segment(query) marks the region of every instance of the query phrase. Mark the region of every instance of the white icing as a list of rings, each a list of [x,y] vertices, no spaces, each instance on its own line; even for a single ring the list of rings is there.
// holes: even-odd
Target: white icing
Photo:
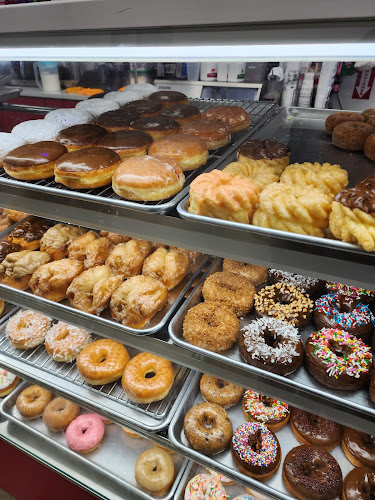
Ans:
[[[92,114],[87,111],[72,108],[74,109],[57,109],[50,112],[46,115],[44,119],[48,121],[55,121],[62,124],[65,128],[75,125],[92,123],[93,118]]]
[[[17,377],[16,375],[10,372],[9,372],[5,369],[0,368],[0,392],[8,387],[14,382]]]
[[[0,160],[2,160],[8,153],[14,149],[19,147],[25,144],[25,141],[21,138],[15,136],[10,133],[0,132]]]
[[[90,113],[96,118],[97,117],[105,112],[114,110],[119,109],[120,106],[116,102],[108,100],[104,100],[103,98],[96,98],[92,99],[81,101],[76,105],[75,109],[88,111]]]
[[[142,96],[142,98],[146,98],[150,95],[158,90],[157,87],[149,83],[145,83],[141,84],[132,84],[125,87],[124,92],[132,92],[134,91],[140,93]]]
[[[143,95],[141,93],[133,91],[124,92],[114,91],[115,92],[110,92],[103,97],[103,99],[115,102],[121,106],[129,102],[130,102],[143,99]]]
[[[53,141],[57,136],[61,130],[66,127],[60,123],[53,121],[46,121],[43,119],[39,119],[37,120],[31,120],[23,122],[15,126],[11,132],[14,136],[22,139],[26,142],[31,143],[35,143],[41,141]]]

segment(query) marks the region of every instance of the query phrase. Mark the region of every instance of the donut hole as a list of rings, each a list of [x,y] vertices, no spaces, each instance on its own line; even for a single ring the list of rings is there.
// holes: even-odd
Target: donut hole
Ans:
[[[277,347],[279,343],[279,339],[277,334],[273,331],[266,329],[264,332],[264,340],[267,346],[268,345],[270,347]]]
[[[360,300],[359,299],[347,296],[341,296],[340,298],[335,301],[334,305],[337,309],[339,313],[351,313],[357,306],[360,302]]]
[[[39,394],[32,394],[28,396],[29,403],[33,403],[37,400],[39,399]]]
[[[226,385],[227,384],[223,381],[219,379],[217,379],[216,382],[217,387],[220,389],[224,388]]]
[[[82,434],[85,434],[88,429],[88,427],[83,428],[81,430]]]
[[[329,343],[329,349],[334,353],[336,357],[343,358],[348,357],[351,353],[351,349],[346,345],[342,345],[338,342],[336,341],[332,341],[330,342]]]
[[[314,457],[311,461],[300,464],[299,471],[303,476],[310,477],[317,477],[325,475],[324,470],[325,470],[327,466],[325,462],[319,457]]]
[[[204,415],[203,417],[203,421],[202,423],[204,428],[208,429],[212,429],[214,426],[215,422],[215,418],[210,415]]]
[[[147,380],[148,379],[155,377],[156,374],[154,370],[149,370],[151,371],[147,371],[144,376]]]
[[[363,444],[367,447],[375,447],[375,436],[368,434],[363,434],[362,439]]]
[[[63,329],[58,335],[56,338],[56,340],[62,340],[66,339],[69,335],[69,330],[67,329]]]
[[[259,399],[262,404],[267,407],[272,407],[275,401],[275,400],[264,395],[260,395]]]
[[[259,454],[262,448],[262,434],[260,429],[258,429],[255,433],[251,434],[248,435],[248,445],[255,453]]]

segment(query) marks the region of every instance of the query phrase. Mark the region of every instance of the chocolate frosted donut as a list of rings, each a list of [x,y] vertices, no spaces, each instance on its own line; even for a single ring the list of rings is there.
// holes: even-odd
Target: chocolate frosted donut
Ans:
[[[366,123],[354,122],[343,122],[335,127],[332,134],[332,141],[335,146],[341,149],[352,151],[358,151],[363,150],[365,141],[371,134],[375,133],[375,128],[370,125]]]
[[[294,448],[286,455],[283,466],[283,477],[284,483],[288,490],[300,500],[334,500],[339,496],[342,490],[342,474],[340,466],[332,455],[321,448],[314,446],[299,446]]]
[[[175,134],[179,128],[179,124],[175,121],[165,117],[160,116],[156,117],[140,118],[130,123],[130,130],[137,130],[145,132],[149,134],[154,140],[168,135]]]
[[[354,465],[358,467],[363,466],[370,467],[375,469],[375,436],[373,435],[367,434],[358,430],[347,427],[345,427],[344,430],[341,444],[344,452],[349,461]]]
[[[134,109],[128,108],[123,108],[117,110],[109,111],[102,114],[96,119],[96,124],[104,128],[109,132],[114,132],[120,130],[128,130],[131,122],[139,118],[141,116]]]
[[[94,124],[82,124],[80,125],[75,125],[61,131],[57,137],[57,141],[64,145],[68,149],[69,153],[78,149],[86,148],[96,146],[100,140],[108,131],[104,128]]]
[[[290,423],[293,433],[299,442],[306,445],[311,445],[318,446],[328,451],[332,450],[334,448],[340,443],[343,430],[342,425],[332,421],[297,408],[292,408],[290,418]]]
[[[139,156],[146,155],[149,147],[153,141],[152,137],[147,133],[136,130],[117,130],[106,135],[99,141],[98,146],[105,147],[115,151],[123,160],[132,156]]]
[[[20,245],[11,243],[5,241],[1,241],[3,242],[0,242],[0,263],[2,262],[9,253],[13,253],[22,250],[22,248]]]
[[[351,112],[337,112],[328,116],[325,123],[326,132],[330,135],[332,135],[334,128],[341,123],[350,121],[353,122],[365,122],[365,118],[359,113]]]
[[[31,217],[26,220],[22,222],[9,234],[8,238],[9,242],[16,245],[20,245],[24,249],[31,250],[35,250],[39,248],[39,244],[41,239],[44,234],[53,224],[47,220],[40,218],[35,217]]]
[[[133,110],[138,113],[139,117],[142,118],[156,116],[162,108],[162,104],[158,101],[154,101],[147,99],[143,99],[141,100],[136,100],[128,103],[121,109],[128,110]]]
[[[314,325],[317,329],[326,328],[336,328],[344,330],[349,333],[354,335],[363,341],[367,342],[374,329],[375,319],[368,306],[360,302],[360,299],[338,294],[328,294],[316,300],[313,318]]]
[[[270,269],[269,272],[269,279],[271,284],[274,284],[280,282],[289,284],[295,286],[301,290],[301,292],[306,293],[311,296],[317,295],[322,289],[324,285],[323,281],[316,278],[309,277],[280,270]]]
[[[162,104],[163,107],[166,107],[178,104],[188,104],[189,100],[187,96],[180,92],[176,91],[172,91],[166,90],[168,91],[158,91],[153,93],[147,98],[152,101],[156,101]]]
[[[210,150],[216,149],[227,145],[231,139],[230,129],[228,125],[217,120],[210,120],[201,118],[203,119],[186,124],[182,126],[179,133],[197,136],[206,142],[207,148]]]
[[[360,302],[367,304],[372,302],[374,298],[374,292],[362,288],[354,287],[343,284],[327,281],[325,287],[329,293],[336,293],[342,295],[349,296],[355,298],[359,298]]]
[[[351,209],[357,208],[368,214],[375,214],[375,175],[366,177],[356,184],[356,186],[352,188],[348,188],[341,191],[335,196],[334,200]]]
[[[268,428],[274,432],[284,427],[288,423],[290,416],[289,406],[288,404],[260,394],[250,390],[247,390],[244,395],[242,405],[244,415],[247,421],[264,423]]]
[[[253,139],[244,142],[237,151],[237,156],[239,160],[241,156],[256,160],[265,159],[269,159],[282,158],[286,156],[290,153],[289,147],[282,143],[276,141],[272,141],[268,139],[261,141],[258,139]]]
[[[344,479],[343,491],[342,500],[373,500],[375,496],[375,470],[368,467],[359,467],[351,470]]]
[[[176,121],[181,125],[194,121],[201,119],[201,114],[198,108],[194,106],[186,104],[182,104],[180,105],[176,105],[170,106],[160,111],[160,115]]]
[[[248,129],[251,123],[250,116],[245,110],[238,106],[212,106],[212,107],[203,112],[202,118],[212,120],[217,120],[227,124],[229,127],[231,133],[236,133]]]

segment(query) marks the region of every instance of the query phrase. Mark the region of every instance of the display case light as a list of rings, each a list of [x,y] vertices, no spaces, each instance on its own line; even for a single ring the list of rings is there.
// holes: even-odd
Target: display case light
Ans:
[[[304,44],[268,44],[226,45],[204,45],[136,46],[127,45],[107,46],[76,46],[63,47],[57,46],[0,48],[0,60],[5,61],[13,60],[34,61],[45,61],[49,60],[58,61],[91,61],[95,62],[104,61],[120,62],[125,61],[153,62],[184,61],[267,61],[287,61],[296,60],[335,61],[342,60],[346,61],[375,60],[375,43],[306,43]]]

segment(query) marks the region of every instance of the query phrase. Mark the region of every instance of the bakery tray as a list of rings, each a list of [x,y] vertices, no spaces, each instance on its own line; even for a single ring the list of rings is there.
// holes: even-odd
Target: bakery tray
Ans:
[[[111,186],[82,191],[74,190],[68,188],[50,179],[46,179],[38,181],[30,181],[26,182],[13,179],[4,172],[0,173],[0,184],[41,192],[42,196],[47,194],[52,195],[56,194],[69,198],[73,198],[88,202],[99,202],[100,204],[132,209],[138,211],[159,214],[164,214],[175,208],[180,201],[187,195],[190,183],[200,174],[220,163],[222,158],[227,157],[231,152],[236,150],[239,145],[254,132],[265,119],[276,107],[274,103],[255,101],[239,101],[212,99],[191,99],[190,103],[198,107],[202,112],[215,105],[236,105],[241,107],[247,111],[250,115],[252,123],[249,130],[235,134],[232,138],[230,143],[226,146],[210,152],[209,158],[205,165],[195,170],[185,172],[186,181],[185,186],[177,195],[167,200],[163,200],[156,202],[138,202],[125,200],[117,195],[113,190]]]
[[[73,451],[67,446],[64,432],[51,432],[41,418],[31,420],[22,418],[16,407],[16,398],[29,384],[25,382],[3,400],[0,410],[2,416],[7,419],[60,449],[73,461],[80,461],[91,467],[93,473],[106,476],[124,488],[124,498],[126,498],[126,492],[129,491],[142,499],[153,500],[155,497],[140,489],[137,485],[134,477],[135,463],[140,453],[153,446],[149,440],[132,438],[123,432],[120,426],[115,424],[106,426],[105,434],[102,442],[98,448],[91,453],[82,455]],[[176,474],[173,484],[168,492],[162,497],[166,500],[173,499],[176,490],[187,466],[189,460],[175,453],[170,456],[174,462]],[[80,414],[89,413],[82,408]]]
[[[184,418],[188,410],[196,404],[203,402],[199,389],[200,374],[197,373],[188,390],[189,395],[178,409],[169,427],[169,437],[172,443],[186,456],[197,462],[233,479],[248,487],[257,494],[258,491],[271,497],[283,500],[292,500],[294,497],[290,495],[284,485],[282,477],[282,464],[287,453],[293,448],[300,445],[300,444],[294,436],[289,424],[276,433],[281,449],[281,461],[280,466],[276,473],[267,481],[263,483],[241,473],[235,465],[231,455],[230,446],[224,451],[211,457],[206,456],[196,451],[189,446],[183,431]],[[241,402],[235,406],[227,410],[227,412],[232,422],[233,432],[242,424],[245,422]],[[331,452],[340,465],[344,477],[353,468],[352,464],[348,461],[339,445]]]
[[[175,411],[186,395],[186,390],[194,374],[190,369],[173,364],[175,375],[173,386],[167,396],[161,401],[148,404],[137,404],[128,399],[122,388],[121,380],[101,386],[92,386],[83,381],[76,367],[76,363],[62,363],[54,361],[46,351],[43,345],[27,350],[18,349],[10,344],[5,334],[6,322],[12,314],[16,313],[18,309],[14,309],[1,319],[0,330],[0,364],[22,377],[32,380],[38,384],[44,385],[53,391],[71,399],[75,399],[77,403],[106,415],[110,420],[114,420],[123,425],[137,426],[149,432],[157,432],[167,427]],[[131,358],[141,351],[132,348],[127,348]],[[92,334],[92,339],[96,340],[101,337]]]
[[[290,163],[317,162],[321,163],[328,162],[333,164],[337,163],[349,173],[349,187],[353,186],[361,179],[369,175],[373,175],[375,171],[375,163],[367,159],[362,152],[353,152],[345,151],[335,147],[332,143],[331,137],[325,132],[324,124],[327,117],[332,114],[332,110],[305,108],[281,108],[253,133],[251,139],[270,139],[279,141],[288,145],[291,150]],[[337,240],[297,234],[274,229],[265,228],[192,214],[188,212],[189,202],[189,195],[178,204],[177,211],[182,218],[245,231],[254,234],[264,235],[291,241],[308,243],[318,246],[371,256],[375,259],[375,252],[371,253],[365,251],[358,245],[344,242]],[[232,151],[228,156],[224,158],[219,167],[213,167],[221,169],[231,162],[236,160],[236,151]]]
[[[201,291],[204,281],[209,275],[222,270],[222,259],[216,259],[204,274],[195,288],[173,319],[169,326],[170,337],[175,344],[214,359],[219,363],[224,363],[230,367],[240,368],[249,375],[249,384],[251,388],[251,378],[256,379],[261,375],[266,378],[272,391],[272,382],[284,384],[291,394],[303,393],[305,399],[316,396],[320,399],[316,401],[316,412],[327,418],[333,417],[333,406],[337,413],[335,419],[347,425],[360,428],[362,424],[354,425],[351,420],[352,414],[360,414],[361,418],[366,420],[366,429],[363,425],[361,430],[371,432],[375,424],[375,404],[369,399],[367,386],[356,391],[343,391],[327,388],[321,384],[309,373],[304,364],[294,373],[286,377],[249,365],[242,360],[237,343],[224,353],[215,353],[190,344],[183,338],[183,321],[188,310],[203,300]],[[315,329],[311,322],[300,333],[304,343]],[[256,318],[253,312],[241,320],[241,328]],[[303,399],[299,407],[304,408]],[[293,402],[284,397],[289,404]],[[277,397],[277,393],[270,396]]]

